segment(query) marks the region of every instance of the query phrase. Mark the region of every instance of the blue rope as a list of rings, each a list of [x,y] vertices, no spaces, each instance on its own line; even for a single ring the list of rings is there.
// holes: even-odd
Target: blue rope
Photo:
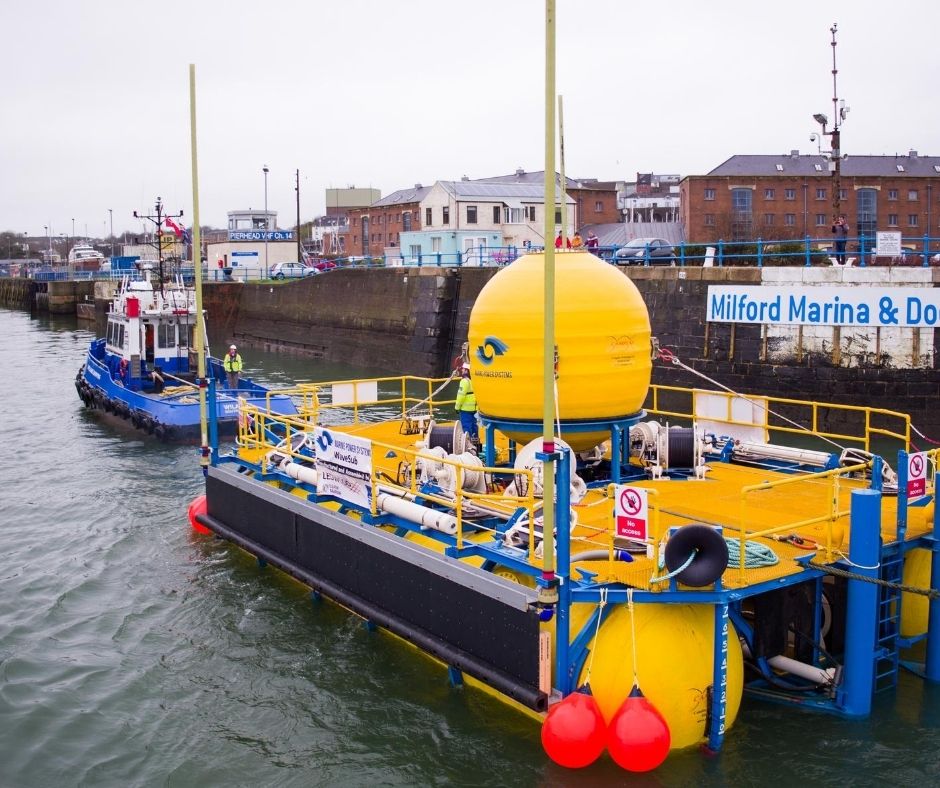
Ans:
[[[745,568],[756,568],[776,565],[780,560],[771,548],[761,543],[748,541],[745,544]],[[739,540],[725,538],[729,555],[729,567],[740,567],[740,559]]]
[[[682,572],[691,565],[697,554],[698,550],[693,550],[688,559],[679,567],[675,570],[665,575],[656,578],[652,578],[650,582],[653,583],[661,583],[669,580]]]

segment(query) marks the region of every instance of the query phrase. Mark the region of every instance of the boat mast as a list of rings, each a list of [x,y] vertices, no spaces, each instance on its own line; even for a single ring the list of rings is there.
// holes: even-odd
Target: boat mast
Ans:
[[[162,247],[163,227],[165,218],[180,218],[184,215],[182,209],[176,214],[169,214],[164,212],[161,198],[157,196],[154,215],[143,215],[134,210],[133,217],[141,219],[146,219],[152,221],[156,227],[156,243],[148,244],[156,247],[158,255],[158,267],[161,293],[163,292],[164,280],[164,273]]]
[[[199,214],[196,121],[195,66],[189,63],[190,115],[191,137],[191,160],[193,203],[192,253],[195,278],[195,298],[196,316],[195,337],[197,360],[197,373],[199,384],[199,400],[201,445],[200,462],[204,475],[208,472],[210,453],[207,425],[206,376],[206,351],[207,339],[204,335],[205,322],[203,318],[201,241]]]

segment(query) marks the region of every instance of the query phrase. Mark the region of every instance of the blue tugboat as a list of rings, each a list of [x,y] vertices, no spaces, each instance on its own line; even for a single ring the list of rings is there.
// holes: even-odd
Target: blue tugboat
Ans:
[[[153,264],[141,263],[141,278],[129,274],[123,278],[109,311],[106,336],[92,341],[84,364],[76,376],[75,384],[79,395],[86,407],[102,412],[108,419],[127,422],[135,428],[168,442],[189,442],[201,438],[196,330],[205,330],[204,320],[199,321],[195,288],[185,285],[179,275],[173,282],[166,282],[163,275],[162,228],[166,218],[158,197],[155,217],[147,217],[157,225],[158,277],[154,276]],[[206,376],[202,383],[216,392],[209,418],[221,435],[233,435],[236,431],[240,400],[261,407],[267,406],[283,416],[297,413],[293,401],[245,378],[237,378],[234,387],[229,383],[221,360],[210,356],[206,345]]]

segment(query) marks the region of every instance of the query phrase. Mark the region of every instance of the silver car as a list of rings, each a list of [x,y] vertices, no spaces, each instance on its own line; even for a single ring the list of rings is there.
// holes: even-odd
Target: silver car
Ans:
[[[614,260],[619,265],[644,265],[648,261],[650,265],[675,265],[675,254],[673,246],[664,240],[657,238],[635,238],[615,251]]]

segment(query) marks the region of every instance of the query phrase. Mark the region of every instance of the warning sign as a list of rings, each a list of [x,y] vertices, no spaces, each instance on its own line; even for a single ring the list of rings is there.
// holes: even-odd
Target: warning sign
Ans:
[[[621,485],[617,485],[615,493],[615,511],[616,535],[639,541],[645,541],[648,536],[648,509],[647,490],[643,488]]]
[[[908,470],[907,493],[908,497],[919,497],[926,494],[926,481],[928,460],[925,452],[911,453],[908,458]]]

